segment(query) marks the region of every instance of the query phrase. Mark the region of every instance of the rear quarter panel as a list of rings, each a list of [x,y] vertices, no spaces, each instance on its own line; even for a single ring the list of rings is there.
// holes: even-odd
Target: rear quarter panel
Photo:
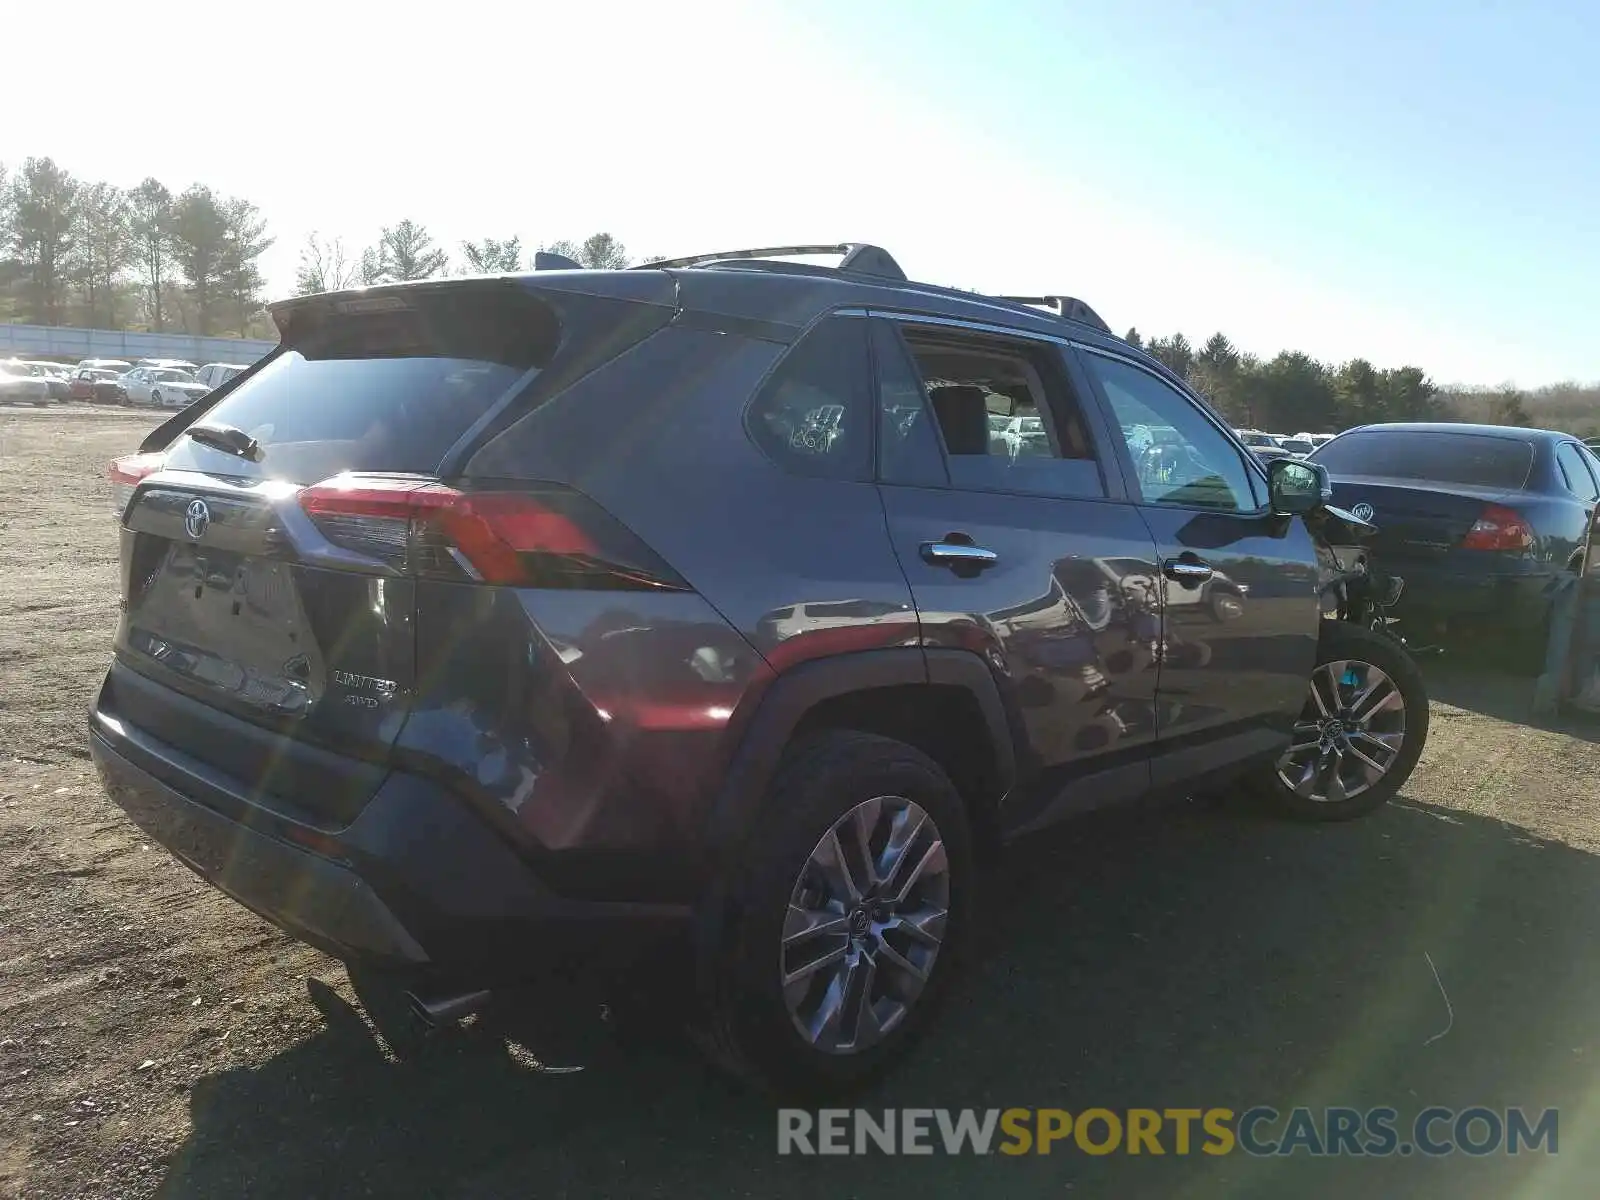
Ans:
[[[786,349],[780,342],[700,328],[667,327],[579,381],[485,445],[466,466],[468,476],[553,480],[576,487],[621,521],[684,578],[696,594],[643,602],[621,594],[523,593],[521,603],[542,632],[542,642],[613,648],[574,660],[560,674],[587,712],[605,710],[610,727],[600,731],[610,758],[596,757],[591,788],[579,788],[563,802],[564,819],[581,821],[585,805],[599,810],[626,795],[664,854],[693,853],[690,831],[709,813],[715,787],[768,684],[783,672],[820,657],[919,643],[917,613],[890,543],[876,484],[794,476],[767,460],[745,432],[744,408]],[[548,824],[557,816],[535,813],[531,819]]]

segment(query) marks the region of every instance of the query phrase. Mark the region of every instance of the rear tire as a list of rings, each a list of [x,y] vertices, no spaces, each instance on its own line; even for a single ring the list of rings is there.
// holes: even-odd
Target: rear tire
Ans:
[[[1399,792],[1419,760],[1428,733],[1429,711],[1425,681],[1410,654],[1395,639],[1365,627],[1333,621],[1323,623],[1319,639],[1317,662],[1291,748],[1278,761],[1256,768],[1245,780],[1249,791],[1275,811],[1298,821],[1323,822],[1349,820],[1373,812]]]
[[[841,1095],[870,1082],[910,1048],[927,1026],[957,969],[974,904],[974,860],[968,820],[960,797],[941,768],[919,750],[884,737],[852,731],[826,731],[803,739],[787,750],[728,889],[721,934],[704,954],[705,988],[695,1039],[717,1065],[769,1093],[798,1098]]]

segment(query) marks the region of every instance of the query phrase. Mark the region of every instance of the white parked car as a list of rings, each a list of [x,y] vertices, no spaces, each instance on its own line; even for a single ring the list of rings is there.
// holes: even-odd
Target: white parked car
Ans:
[[[1034,416],[1015,416],[1008,419],[998,433],[1008,447],[1011,457],[1022,455],[1051,455],[1049,441],[1041,418]]]
[[[208,363],[195,372],[196,378],[210,389],[217,388],[248,368],[242,365],[223,363]]]
[[[92,369],[112,371],[120,375],[132,369],[134,365],[126,360],[109,358],[87,358],[80,361],[77,365],[77,369]]]
[[[1281,449],[1279,439],[1270,434],[1256,430],[1245,429],[1236,431],[1238,435],[1245,445],[1252,449],[1264,448],[1269,449]]]
[[[24,364],[15,360],[0,362],[0,402],[44,405],[50,403],[49,380],[43,375],[34,373]]]
[[[158,407],[182,408],[208,393],[210,389],[188,371],[163,367],[136,367],[119,379],[130,405],[152,405]]]

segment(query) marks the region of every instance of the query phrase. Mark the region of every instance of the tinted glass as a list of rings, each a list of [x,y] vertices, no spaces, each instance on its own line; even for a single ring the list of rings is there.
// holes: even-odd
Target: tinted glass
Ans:
[[[1584,453],[1574,443],[1562,443],[1557,450],[1557,463],[1564,481],[1569,491],[1579,498],[1588,501],[1600,497],[1600,492],[1586,463]]]
[[[1151,373],[1121,361],[1090,353],[1083,355],[1084,363],[1104,390],[1131,459],[1142,498],[1148,503],[1229,511],[1255,511],[1259,506],[1251,476],[1237,447],[1187,397]]]
[[[1428,430],[1368,430],[1346,433],[1315,452],[1311,457],[1335,474],[1423,480],[1493,488],[1516,489],[1526,485],[1534,458],[1533,446],[1528,442],[1495,436]]]
[[[264,451],[256,464],[179,436],[169,451],[169,464],[237,475],[259,475],[310,484],[346,470],[433,474],[450,448],[498,400],[549,358],[557,338],[553,320],[544,306],[529,298],[483,298],[463,289],[399,312],[306,319],[290,347],[205,414],[206,423],[235,426],[254,436]]]
[[[928,411],[924,391],[898,331],[888,321],[874,320],[873,340],[879,390],[879,476],[884,482],[916,486],[943,486],[949,482],[936,428]]]
[[[872,418],[866,320],[860,318],[836,317],[825,320],[788,353],[749,409],[747,425],[753,438],[776,464],[798,473],[838,479],[865,480],[871,478]]]

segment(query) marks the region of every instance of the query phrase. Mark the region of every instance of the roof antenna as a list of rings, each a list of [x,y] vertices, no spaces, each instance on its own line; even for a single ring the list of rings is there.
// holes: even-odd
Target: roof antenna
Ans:
[[[543,250],[538,250],[534,256],[534,271],[557,270],[579,270],[583,269],[581,264],[561,254]]]

